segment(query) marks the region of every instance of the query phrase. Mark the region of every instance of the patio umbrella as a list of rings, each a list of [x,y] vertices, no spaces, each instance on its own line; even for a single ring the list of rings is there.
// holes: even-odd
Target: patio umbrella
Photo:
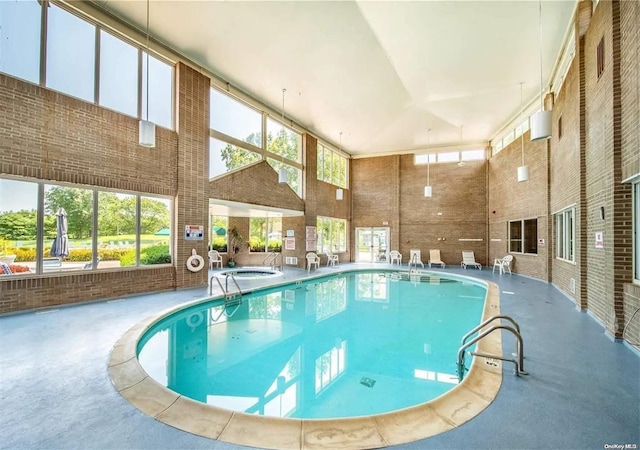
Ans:
[[[67,231],[68,231],[67,214],[62,206],[56,213],[57,221],[56,237],[53,242],[50,252],[51,256],[60,258],[69,256],[69,247]]]
[[[219,236],[225,236],[226,234],[226,229],[223,227],[217,226],[213,226],[213,230],[216,235]]]

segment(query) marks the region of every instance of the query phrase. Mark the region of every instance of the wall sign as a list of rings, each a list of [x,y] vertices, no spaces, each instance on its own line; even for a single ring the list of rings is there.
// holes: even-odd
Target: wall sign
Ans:
[[[200,225],[185,225],[185,231],[184,240],[204,240],[204,226]]]
[[[596,232],[595,235],[595,248],[604,248],[604,243],[603,232]]]

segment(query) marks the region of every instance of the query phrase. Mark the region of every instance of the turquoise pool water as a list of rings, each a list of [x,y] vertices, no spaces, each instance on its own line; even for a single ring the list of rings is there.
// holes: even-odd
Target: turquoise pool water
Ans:
[[[461,337],[480,322],[486,291],[483,285],[467,281],[446,278],[441,274],[409,278],[407,273],[383,271],[363,271],[342,274],[260,291],[245,295],[240,306],[225,309],[220,300],[202,304],[179,311],[155,324],[138,343],[138,357],[142,366],[151,377],[171,390],[198,401],[244,413],[281,417],[310,418],[334,418],[379,414],[427,402],[457,385],[456,359]]]

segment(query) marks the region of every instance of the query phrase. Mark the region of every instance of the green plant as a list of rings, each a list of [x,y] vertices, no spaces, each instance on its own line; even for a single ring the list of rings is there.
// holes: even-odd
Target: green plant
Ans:
[[[141,249],[140,256],[140,264],[143,265],[166,264],[171,263],[171,256],[169,252],[169,245],[158,245],[156,246],[146,247]],[[122,267],[135,265],[135,249],[131,249],[122,254],[120,258],[120,264]]]
[[[228,229],[228,253],[229,261],[235,262],[235,258],[237,254],[241,252],[245,245],[244,237],[240,233],[236,226]]]

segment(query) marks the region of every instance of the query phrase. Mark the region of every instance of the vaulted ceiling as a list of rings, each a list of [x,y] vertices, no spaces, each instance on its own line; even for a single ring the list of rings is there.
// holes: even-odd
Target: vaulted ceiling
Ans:
[[[494,137],[503,124],[520,113],[520,82],[525,104],[540,98],[540,58],[542,54],[542,80],[548,86],[573,14],[575,1],[308,1],[230,1],[150,0],[149,9],[150,34],[276,111],[281,111],[282,87],[287,89],[285,104],[286,115],[322,138],[337,145],[342,131],[342,149],[357,156],[401,151],[422,150],[426,147],[485,143]],[[143,1],[95,0],[97,4],[142,30],[146,29],[147,3]]]

